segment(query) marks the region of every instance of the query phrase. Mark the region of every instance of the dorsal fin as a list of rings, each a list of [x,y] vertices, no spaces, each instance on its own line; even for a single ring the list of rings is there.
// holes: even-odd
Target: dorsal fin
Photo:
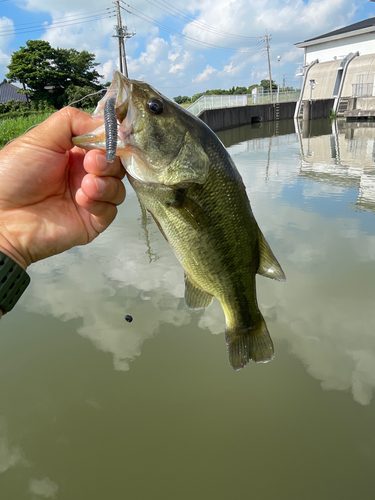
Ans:
[[[280,281],[285,281],[286,277],[281,267],[269,246],[264,236],[258,226],[259,252],[259,267],[257,271],[258,274],[266,277]]]
[[[212,303],[213,297],[212,295],[197,286],[185,272],[185,301],[187,306],[191,309],[196,309],[208,307]]]

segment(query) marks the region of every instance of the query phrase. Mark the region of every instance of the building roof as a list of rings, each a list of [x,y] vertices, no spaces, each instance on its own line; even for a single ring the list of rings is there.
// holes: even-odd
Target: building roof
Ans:
[[[308,45],[312,45],[316,43],[321,43],[325,41],[329,38],[333,39],[336,38],[343,38],[349,36],[353,36],[359,32],[363,33],[373,31],[375,31],[375,16],[356,23],[343,27],[338,29],[310,39],[294,44],[298,47],[303,47]]]
[[[21,89],[15,85],[11,83],[8,83],[6,79],[4,79],[0,84],[0,103],[5,103],[9,101],[10,100],[14,100],[23,102],[27,102],[27,98],[26,98],[25,94],[20,93],[16,92]]]

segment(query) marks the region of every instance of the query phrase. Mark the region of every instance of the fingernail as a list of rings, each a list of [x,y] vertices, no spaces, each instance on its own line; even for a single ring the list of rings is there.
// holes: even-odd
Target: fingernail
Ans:
[[[97,154],[96,156],[96,160],[97,166],[98,166],[100,170],[104,170],[107,168],[108,164],[108,163],[105,156],[102,154]]]
[[[105,181],[99,177],[96,177],[95,180],[95,182],[98,194],[102,194],[104,192],[106,185]]]

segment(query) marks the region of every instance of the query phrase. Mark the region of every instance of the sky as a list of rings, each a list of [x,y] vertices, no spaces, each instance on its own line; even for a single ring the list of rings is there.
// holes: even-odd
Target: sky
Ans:
[[[129,77],[147,82],[169,97],[192,95],[210,89],[227,89],[238,86],[249,86],[269,77],[265,35],[269,36],[271,73],[274,82],[300,88],[301,78],[294,76],[303,59],[303,49],[297,49],[294,44],[375,15],[375,3],[365,0],[250,0],[126,0],[120,0],[122,21],[130,33],[137,33],[126,41],[126,52]],[[112,71],[118,67],[118,41],[113,37],[116,20],[116,8],[111,0],[0,0],[0,82],[4,79],[12,53],[32,39],[48,40],[53,47],[74,48],[79,51],[86,50],[95,54],[99,72],[103,77],[103,83],[112,80]]]

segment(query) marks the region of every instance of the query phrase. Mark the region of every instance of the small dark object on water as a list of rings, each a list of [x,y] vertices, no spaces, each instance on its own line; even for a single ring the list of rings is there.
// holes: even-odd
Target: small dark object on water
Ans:
[[[117,144],[117,121],[115,109],[116,98],[110,98],[105,102],[104,113],[104,119],[106,143],[106,160],[112,163],[115,159]]]
[[[129,323],[133,321],[133,317],[130,315],[126,315],[125,318],[126,321],[129,322]]]

